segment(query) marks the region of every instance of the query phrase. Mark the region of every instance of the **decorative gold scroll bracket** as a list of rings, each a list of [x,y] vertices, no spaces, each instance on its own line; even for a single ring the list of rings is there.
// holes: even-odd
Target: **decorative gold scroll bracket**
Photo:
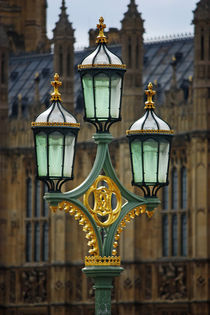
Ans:
[[[63,210],[67,213],[74,217],[75,220],[78,221],[79,225],[83,226],[83,230],[86,234],[86,238],[88,241],[88,246],[93,248],[88,251],[90,255],[97,256],[99,255],[99,250],[97,238],[94,230],[89,219],[88,218],[78,207],[71,203],[66,201],[62,201],[62,202],[58,204],[58,207],[55,207],[51,206],[51,210],[54,212],[58,209],[62,211]]]

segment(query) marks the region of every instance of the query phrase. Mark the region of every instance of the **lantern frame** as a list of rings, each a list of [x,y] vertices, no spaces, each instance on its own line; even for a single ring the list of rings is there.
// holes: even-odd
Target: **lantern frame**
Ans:
[[[145,106],[146,112],[143,117],[131,125],[130,129],[126,131],[129,143],[131,164],[132,174],[132,185],[139,187],[143,192],[145,197],[156,197],[157,193],[160,188],[169,184],[168,176],[169,172],[169,165],[170,161],[171,149],[172,138],[174,131],[169,127],[168,123],[158,117],[154,112],[155,107],[152,98],[156,93],[156,92],[152,90],[152,84],[150,81],[148,88],[145,92],[147,96],[147,101],[145,102]],[[144,156],[145,152],[144,147],[144,143],[149,140],[154,140],[157,144],[156,159],[156,170],[152,170],[155,171],[156,181],[145,181],[145,161]],[[142,149],[140,150],[141,158],[138,159],[142,162],[141,168],[142,176],[142,180],[136,182],[135,175],[135,168],[133,158],[132,143],[137,140]],[[165,181],[160,181],[160,175],[159,171],[160,165],[160,145],[165,142],[168,146],[166,164]]]
[[[84,104],[84,120],[92,124],[96,127],[96,132],[109,132],[110,127],[113,123],[121,120],[121,112],[122,98],[123,84],[124,74],[126,70],[126,66],[123,62],[121,58],[115,55],[108,49],[106,44],[107,40],[103,30],[107,26],[103,23],[104,19],[101,17],[99,20],[100,24],[96,25],[99,30],[99,34],[96,41],[98,45],[94,51],[89,55],[84,58],[78,66],[78,70],[80,73],[82,89]],[[104,74],[107,78],[108,86],[108,90],[107,94],[108,100],[108,115],[104,116],[97,115],[97,111],[96,86],[96,82],[95,78],[100,74]],[[92,92],[91,94],[93,102],[93,116],[91,117],[86,113],[89,109],[86,103],[85,94],[85,88],[83,78],[88,74],[90,77],[90,81],[92,81]],[[118,111],[116,117],[111,113],[112,109],[116,109],[112,104],[112,81],[115,75],[121,79],[119,90],[119,103],[114,105],[117,105],[117,109]]]
[[[61,97],[58,88],[61,84],[58,74],[55,74],[54,79],[56,80],[51,82],[54,88],[54,91],[51,95],[51,104],[49,108],[38,116],[35,121],[31,123],[34,136],[35,149],[36,167],[36,176],[39,180],[44,181],[47,185],[49,191],[60,191],[62,186],[65,182],[74,178],[73,174],[76,149],[77,138],[80,125],[77,121],[75,117],[64,108],[61,103]],[[59,170],[60,175],[54,175],[50,174],[50,159],[53,153],[50,154],[50,141],[49,143],[50,135],[55,133],[59,133],[61,142],[60,146],[62,147],[62,154],[60,166]],[[41,132],[46,136],[45,140],[46,146],[42,145],[44,148],[44,153],[46,153],[46,157],[44,175],[40,175],[39,164],[38,160],[37,137]],[[68,162],[71,163],[71,172],[69,172],[70,176],[64,175],[65,168]],[[73,150],[70,161],[66,161],[65,154],[69,155],[69,148]],[[73,136],[72,141],[69,145],[66,142],[67,136]]]
[[[140,187],[143,192],[145,197],[156,197],[157,193],[160,188],[169,184],[168,176],[169,174],[169,165],[171,153],[171,149],[172,135],[166,135],[156,134],[158,135],[150,134],[130,134],[132,135],[127,135],[127,136],[129,140],[129,144],[131,160],[132,178],[132,185],[139,187]],[[149,140],[152,139],[156,142],[158,143],[157,160],[156,182],[154,183],[153,184],[152,181],[150,186],[144,179],[144,157],[143,159],[144,153],[143,146],[145,141]],[[168,156],[168,162],[166,176],[166,182],[159,182],[158,178],[159,170],[159,164],[160,144],[162,139],[166,140],[167,141],[169,145]],[[141,151],[142,171],[142,175],[143,181],[137,183],[134,179],[134,174],[135,174],[134,170],[132,154],[132,150],[131,146],[133,141],[136,141],[134,140],[138,140],[140,146],[141,144]]]

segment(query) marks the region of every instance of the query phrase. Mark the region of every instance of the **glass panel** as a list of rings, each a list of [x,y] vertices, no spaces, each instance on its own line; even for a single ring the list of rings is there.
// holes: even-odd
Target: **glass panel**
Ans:
[[[26,226],[26,261],[28,262],[32,260],[32,232],[31,223],[27,223]]]
[[[26,191],[27,189],[26,196],[26,216],[28,217],[32,217],[32,182],[30,178],[27,179],[27,183],[26,186],[27,184]]]
[[[35,223],[34,236],[34,260],[36,261],[40,261],[40,227],[39,223]]]
[[[159,144],[159,160],[158,177],[158,182],[161,183],[166,183],[167,179],[168,164],[169,160],[169,142],[165,140],[161,140],[161,141]]]
[[[162,200],[163,210],[168,210],[169,199],[168,192],[168,186],[164,186],[163,189]]]
[[[48,216],[48,203],[43,197],[43,216],[46,217]],[[44,184],[44,194],[48,191],[47,186],[48,185]]]
[[[93,118],[95,115],[94,108],[94,104],[93,87],[93,83],[92,76],[88,75],[83,76],[82,82],[83,82],[84,97],[86,110],[86,117],[89,118]]]
[[[47,261],[48,259],[48,224],[46,221],[43,225],[43,234],[42,241],[43,257],[43,261]]]
[[[138,140],[134,140],[133,142],[132,140],[131,147],[132,162],[133,170],[133,179],[135,183],[139,183],[143,182],[143,178],[142,161],[142,142],[141,142]]]
[[[61,133],[57,132],[54,132],[49,135],[49,177],[61,177],[62,175],[63,155],[63,143],[64,137]]]
[[[36,183],[36,188],[35,192],[36,190],[35,203],[35,215],[36,217],[40,217],[40,213],[41,201],[41,192],[40,185],[40,181],[37,180]]]
[[[184,166],[181,171],[181,207],[182,209],[186,209],[187,207],[187,174],[186,169]]]
[[[66,177],[71,177],[72,175],[72,171],[74,155],[75,145],[75,135],[74,135],[70,133],[69,134],[65,136],[65,152],[64,163],[64,167],[63,176]]]
[[[187,218],[186,214],[183,214],[181,217],[181,255],[183,256],[187,256]]]
[[[38,176],[47,176],[47,135],[43,132],[41,132],[36,135],[36,149],[38,169]]]
[[[172,209],[177,209],[178,205],[178,177],[176,168],[173,168],[172,173]]]
[[[111,117],[114,118],[118,118],[120,113],[119,114],[120,106],[121,90],[122,80],[120,76],[118,75],[113,75],[111,78]]]
[[[143,146],[144,168],[144,182],[147,184],[153,184],[157,182],[157,167],[158,147],[158,142],[152,139],[149,139],[143,142]]]
[[[169,245],[168,232],[168,216],[166,215],[165,214],[162,218],[162,250],[163,256],[168,256]]]
[[[177,231],[178,233],[177,228],[177,215],[173,215],[172,220],[172,256],[177,256],[178,252],[178,241],[177,236],[178,238]]]
[[[96,108],[96,117],[99,118],[105,118],[105,119],[109,117],[109,77],[106,75],[102,73],[94,77],[95,87]]]

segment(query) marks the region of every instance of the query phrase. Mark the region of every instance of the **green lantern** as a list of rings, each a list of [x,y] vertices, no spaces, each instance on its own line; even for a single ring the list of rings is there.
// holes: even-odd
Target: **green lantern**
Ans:
[[[153,87],[150,81],[148,88],[145,92],[148,98],[145,104],[146,112],[143,117],[136,121],[127,132],[127,136],[129,141],[130,149],[132,172],[133,177],[132,184],[140,187],[143,191],[145,196],[156,196],[158,190],[163,186],[168,185],[168,175],[170,156],[171,144],[173,132],[168,124],[157,116],[154,111],[155,107],[152,98],[156,92],[152,90]]]
[[[123,83],[123,79],[126,68],[121,59],[110,51],[106,46],[107,40],[104,34],[104,29],[106,26],[102,17],[101,17],[97,26],[99,30],[99,34],[96,41],[98,45],[94,51],[84,59],[78,67],[81,77],[85,109],[84,120],[89,122],[95,125],[97,132],[108,132],[111,125],[115,122],[121,120],[121,104]]]
[[[61,104],[61,97],[58,88],[61,84],[58,74],[55,74],[54,79],[51,83],[54,87],[54,91],[52,94],[50,107],[36,118],[35,122],[32,122],[32,127],[34,134],[35,148],[37,167],[37,178],[47,183],[49,191],[60,191],[61,187],[64,182],[73,178],[73,169],[77,136],[80,125],[76,120],[74,116],[67,111]]]

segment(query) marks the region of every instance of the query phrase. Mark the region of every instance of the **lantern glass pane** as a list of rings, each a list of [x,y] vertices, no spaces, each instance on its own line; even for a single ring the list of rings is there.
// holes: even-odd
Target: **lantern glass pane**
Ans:
[[[94,104],[93,87],[93,80],[91,75],[87,74],[85,75],[84,75],[82,80],[83,84],[84,93],[84,97],[86,112],[86,117],[89,118],[94,118],[95,115],[93,114],[95,113],[94,108]]]
[[[41,133],[36,134],[35,138],[36,140],[36,150],[37,158],[38,172],[38,177],[47,176],[47,135],[43,132],[39,132]]]
[[[168,141],[163,139],[160,143],[159,146],[159,160],[158,175],[158,179],[159,183],[166,183],[167,181],[168,161],[169,163],[169,150],[170,146]]]
[[[73,169],[72,170],[73,164],[74,155],[75,143],[75,135],[68,133],[65,137],[65,150],[64,165],[63,176],[66,177],[71,177]]]
[[[119,75],[113,75],[111,78],[111,117],[113,118],[117,118],[119,117],[120,109],[121,91],[122,79]]]
[[[109,117],[109,77],[106,75],[102,73],[100,73],[94,77],[95,87],[96,108],[96,118],[99,120],[104,120],[104,119],[101,118],[105,118],[105,120]]]
[[[157,170],[158,150],[158,142],[153,139],[149,139],[143,142],[143,148],[144,172],[144,182],[149,185],[157,182]]]
[[[62,177],[62,173],[63,157],[63,146],[64,136],[59,132],[54,132],[49,135],[49,177]]]
[[[132,163],[133,169],[133,179],[135,183],[138,183],[143,181],[143,177],[142,162],[142,142],[136,139],[137,140],[132,141],[131,144]]]

